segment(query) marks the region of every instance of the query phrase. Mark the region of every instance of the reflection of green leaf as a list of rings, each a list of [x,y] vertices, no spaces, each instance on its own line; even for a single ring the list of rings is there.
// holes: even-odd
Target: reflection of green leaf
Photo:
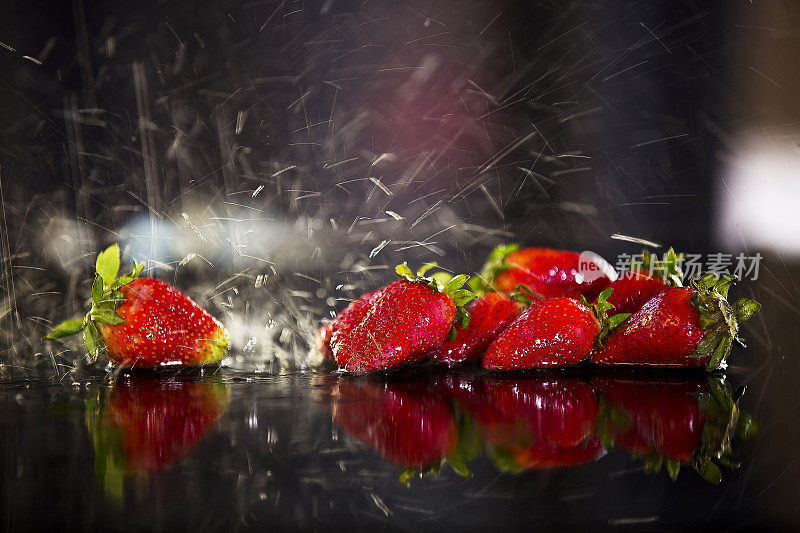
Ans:
[[[752,439],[759,436],[762,432],[762,426],[753,416],[748,413],[741,413],[738,420],[736,432],[738,437],[744,440]]]
[[[680,470],[681,464],[680,462],[675,460],[665,459],[664,463],[667,471],[671,479],[674,481],[677,479]]]
[[[404,485],[409,485],[411,481],[416,475],[416,469],[412,468],[407,468],[400,474],[399,479],[400,483]]]
[[[698,470],[702,476],[705,480],[711,483],[717,484],[721,482],[722,476],[721,472],[718,466],[712,462],[708,461],[700,464]]]
[[[93,440],[95,463],[95,475],[106,498],[112,502],[122,502],[125,477],[127,470],[127,461],[124,454],[123,440],[119,430],[105,423],[102,416],[104,400],[100,391],[87,401],[86,423]]]
[[[113,282],[119,272],[120,262],[120,252],[119,245],[115,243],[102,252],[99,252],[96,263],[96,268],[97,274],[101,277],[107,286]]]
[[[512,454],[506,449],[500,446],[490,446],[487,451],[490,458],[496,469],[501,472],[505,472],[516,473],[520,471],[520,468]]]
[[[462,461],[454,457],[448,458],[448,462],[453,470],[459,475],[466,478],[472,477],[472,475],[466,464]]]

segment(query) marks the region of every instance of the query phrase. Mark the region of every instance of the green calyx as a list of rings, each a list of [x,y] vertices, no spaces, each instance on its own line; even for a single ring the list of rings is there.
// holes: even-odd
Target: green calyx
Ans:
[[[581,302],[590,309],[597,319],[600,325],[600,332],[597,337],[596,344],[598,347],[602,347],[602,343],[609,334],[614,329],[624,322],[630,315],[630,313],[619,313],[609,316],[607,313],[616,307],[607,301],[613,292],[613,288],[605,288],[599,295],[595,304],[589,304],[585,297],[581,296]]]
[[[502,244],[497,246],[492,250],[478,275],[469,280],[469,284],[472,290],[478,295],[482,295],[488,292],[494,292],[492,285],[495,278],[499,275],[507,270],[511,267],[506,261],[507,257],[520,249],[520,244],[512,243],[514,244]]]
[[[691,302],[700,315],[699,323],[705,334],[688,358],[704,359],[708,357],[707,370],[713,371],[721,367],[729,354],[734,340],[744,345],[744,341],[738,335],[739,325],[753,316],[761,309],[761,305],[756,301],[748,299],[738,299],[732,306],[727,299],[727,292],[736,279],[735,276],[718,276],[714,274],[705,274],[697,277],[689,283],[694,292],[691,298]]]
[[[720,466],[732,469],[738,468],[740,464],[733,455],[732,442],[735,437],[745,440],[758,436],[761,432],[761,426],[751,415],[740,410],[739,401],[745,391],[743,387],[734,392],[723,375],[709,378],[710,392],[700,393],[697,397],[697,402],[704,414],[706,421],[702,430],[701,444],[694,452],[691,465],[707,482],[720,483],[722,476]]]
[[[544,299],[543,295],[534,291],[528,286],[524,284],[518,284],[515,291],[509,294],[509,299],[513,300],[527,307],[531,305],[535,301]]]
[[[642,263],[631,264],[631,271],[647,275],[659,279],[668,285],[675,287],[683,286],[684,275],[680,265],[683,261],[685,257],[684,253],[677,254],[671,246],[661,259],[646,250],[642,250]]]
[[[138,278],[145,266],[134,263],[133,269],[123,275],[118,277],[120,265],[120,250],[116,243],[99,253],[96,262],[96,276],[91,289],[92,306],[83,319],[70,319],[59,324],[42,340],[51,340],[71,336],[84,331],[84,342],[92,363],[105,352],[106,348],[102,340],[98,326],[99,324],[114,325],[124,322],[116,311],[124,298],[119,289]]]
[[[456,307],[456,317],[449,333],[449,340],[454,340],[456,336],[456,324],[463,329],[469,327],[470,315],[466,309],[467,305],[478,297],[472,291],[462,288],[469,279],[469,275],[463,274],[454,276],[444,273],[438,272],[431,275],[426,275],[430,270],[438,266],[436,262],[426,263],[415,272],[405,262],[396,266],[395,271],[400,277],[412,283],[424,283],[438,292],[451,297]]]

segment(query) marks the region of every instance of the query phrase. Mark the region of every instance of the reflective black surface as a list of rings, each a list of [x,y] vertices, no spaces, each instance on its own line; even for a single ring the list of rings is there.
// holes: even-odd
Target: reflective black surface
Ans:
[[[232,529],[267,525],[311,529],[351,526],[414,530],[450,527],[654,524],[730,525],[778,520],[756,495],[774,490],[786,496],[786,486],[775,487],[758,449],[775,434],[732,442],[743,468],[725,469],[719,486],[705,482],[690,464],[705,441],[702,428],[726,422],[729,413],[710,413],[704,404],[723,382],[722,378],[655,376],[565,374],[497,376],[480,373],[418,371],[362,379],[333,375],[293,375],[254,379],[220,373],[122,376],[115,384],[94,381],[69,387],[34,385],[7,388],[3,393],[4,459],[7,523],[11,529],[41,529],[66,526],[123,530],[183,528]],[[669,460],[686,462],[673,482],[666,468],[646,474],[644,464]]]

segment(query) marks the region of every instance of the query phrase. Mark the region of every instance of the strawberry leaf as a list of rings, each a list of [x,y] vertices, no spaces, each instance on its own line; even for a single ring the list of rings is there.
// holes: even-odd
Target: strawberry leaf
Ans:
[[[608,325],[609,331],[614,329],[617,327],[630,317],[631,313],[618,313],[608,318]]]
[[[642,263],[631,264],[631,271],[636,272],[656,278],[671,286],[678,287],[682,286],[684,275],[680,265],[685,258],[685,254],[676,254],[672,247],[659,259],[656,255],[644,250],[642,253]]]
[[[736,301],[733,305],[734,313],[739,324],[748,320],[760,310],[762,306],[759,302],[752,300],[743,298]]]
[[[94,304],[98,304],[102,301],[104,292],[104,280],[100,275],[96,276],[91,289],[92,301]]]
[[[48,335],[44,337],[44,340],[51,340],[74,335],[84,330],[86,328],[84,319],[71,319],[63,322],[54,327],[52,331]]]
[[[439,265],[435,262],[430,262],[421,266],[417,271],[416,275],[419,279],[420,278],[424,277],[427,272],[433,268],[437,267]]]
[[[84,342],[90,357],[90,363],[96,361],[100,354],[105,348],[101,336],[97,327],[91,320],[87,325],[84,335]]]
[[[119,245],[115,243],[102,252],[99,252],[96,263],[96,272],[103,280],[106,285],[111,285],[119,272],[120,264],[120,252]]]
[[[114,310],[97,307],[94,307],[90,313],[90,317],[93,321],[108,325],[116,325],[125,322]]]
[[[396,266],[395,270],[396,274],[402,278],[406,279],[407,281],[414,282],[415,278],[413,271],[408,267],[407,263],[403,263]]]
[[[506,261],[507,257],[520,249],[520,244],[512,244],[504,245],[502,244],[495,247],[489,255],[479,274],[470,280],[470,286],[476,293],[481,294],[494,291],[492,284],[497,276],[510,268]]]
[[[469,278],[469,276],[465,274],[461,274],[452,278],[445,286],[445,291],[449,293],[454,294],[458,290],[466,283]],[[464,292],[470,292],[471,291],[464,290]]]

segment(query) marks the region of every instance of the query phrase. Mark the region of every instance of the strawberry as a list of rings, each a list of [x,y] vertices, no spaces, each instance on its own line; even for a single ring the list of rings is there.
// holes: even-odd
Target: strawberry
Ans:
[[[737,335],[740,323],[748,319],[760,309],[760,304],[752,300],[740,299],[732,305],[727,302],[727,292],[734,278],[729,276],[720,278],[713,275],[705,275],[692,281],[691,286],[669,288],[650,300],[608,336],[603,347],[596,349],[591,356],[591,362],[600,365],[618,366],[622,365],[694,368],[705,366],[710,372],[721,367],[729,354],[734,340],[742,342]]]
[[[646,302],[671,286],[682,286],[683,275],[678,263],[683,259],[683,254],[676,254],[671,247],[660,261],[647,251],[643,252],[643,262],[632,265],[631,271],[609,284],[613,290],[612,294],[608,299],[609,303],[613,304],[617,313],[632,313],[638,311]]]
[[[221,324],[186,295],[167,283],[149,278],[138,278],[144,265],[137,265],[125,275],[117,277],[120,265],[119,246],[115,244],[98,255],[96,267],[97,274],[92,287],[92,307],[83,319],[68,320],[55,327],[45,340],[64,337],[84,331],[84,342],[93,361],[101,354],[110,361],[123,367],[139,367],[150,368],[168,365],[198,366],[216,363],[223,359],[230,345],[228,333]]]
[[[682,465],[690,465],[709,481],[716,483],[722,478],[718,464],[730,467],[738,466],[732,457],[731,442],[735,433],[742,438],[752,437],[760,431],[758,424],[750,415],[739,410],[737,402],[743,391],[733,393],[724,377],[711,376],[706,380],[681,380],[668,378],[632,379],[597,378],[592,380],[593,387],[601,396],[600,433],[606,446],[617,446],[632,453],[636,457],[643,457],[647,471],[657,471],[664,464],[671,478],[675,479]]]
[[[437,347],[431,352],[430,357],[435,360],[451,366],[471,360],[480,359],[484,351],[500,332],[521,313],[521,305],[502,294],[494,292],[485,294],[472,302],[466,309],[472,317],[467,328],[456,325],[456,340],[447,340]]]
[[[573,465],[593,461],[606,453],[597,439],[593,437],[595,420],[598,412],[598,403],[592,390],[584,381],[574,378],[557,379],[491,380],[486,382],[480,397],[473,400],[469,409],[475,423],[481,428],[491,456],[499,470],[516,472],[527,469]]]
[[[380,289],[365,294],[353,301],[342,311],[336,316],[335,320],[325,325],[318,330],[317,337],[317,348],[322,355],[324,359],[333,359],[333,352],[330,344],[333,333],[341,329],[349,329],[360,322],[369,308],[370,301],[379,293]]]
[[[417,271],[416,276],[405,263],[395,269],[402,279],[379,290],[369,301],[363,315],[354,317],[352,321],[332,333],[330,343],[333,355],[338,365],[346,371],[356,373],[363,373],[394,368],[423,359],[431,350],[456,333],[454,327],[456,321],[464,328],[469,324],[470,314],[463,308],[476,296],[468,290],[460,288],[469,277],[465,275],[455,276],[446,285],[434,278],[424,275],[436,264],[427,264]]]
[[[518,285],[526,285],[533,291],[545,297],[563,296],[577,298],[582,295],[592,300],[611,282],[613,268],[602,260],[591,258],[591,265],[581,265],[582,258],[588,261],[588,256],[582,257],[580,253],[546,248],[528,248],[522,249],[516,244],[498,246],[490,254],[479,276],[472,280],[471,286],[476,290],[495,290],[508,294],[514,291]],[[596,277],[587,280],[586,274],[591,271]]]
[[[606,313],[612,306],[606,302],[611,289],[606,289],[598,298],[598,304],[592,305],[571,298],[561,297],[542,299],[534,302],[491,343],[484,356],[483,368],[503,370],[574,366],[586,359],[602,332],[628,316],[619,314],[607,320]]]
[[[342,381],[333,392],[332,419],[339,427],[358,440],[374,449],[389,462],[408,468],[401,476],[401,481],[408,482],[412,474],[418,470],[425,472],[438,469],[442,463],[455,449],[458,438],[457,426],[450,404],[442,397],[432,393],[421,383],[395,384],[357,383]]]

